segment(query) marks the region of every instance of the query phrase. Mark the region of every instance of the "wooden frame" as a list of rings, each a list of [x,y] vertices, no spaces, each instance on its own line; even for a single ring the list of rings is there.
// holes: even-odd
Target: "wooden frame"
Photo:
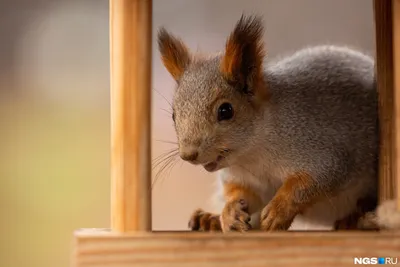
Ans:
[[[400,231],[365,232],[328,232],[298,233],[292,232],[235,234],[182,232],[178,233],[151,233],[151,195],[150,186],[151,176],[150,165],[151,53],[152,0],[110,0],[111,82],[112,148],[112,210],[111,229],[85,229],[75,232],[75,248],[73,256],[73,266],[80,267],[99,266],[219,266],[352,266],[354,257],[400,257]],[[394,199],[397,193],[398,210],[400,211],[400,155],[400,139],[395,135],[400,128],[400,94],[394,88],[400,87],[400,0],[374,0],[376,32],[377,77],[379,94],[381,130],[380,185],[380,202]]]

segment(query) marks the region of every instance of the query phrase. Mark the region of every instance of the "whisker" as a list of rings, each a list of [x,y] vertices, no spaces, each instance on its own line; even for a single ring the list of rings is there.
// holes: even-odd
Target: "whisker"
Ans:
[[[171,161],[173,159],[173,155],[170,156],[163,159],[165,160],[162,161],[163,165],[162,164],[160,168],[157,172],[155,176],[155,179],[153,180],[152,187],[153,189],[153,187],[158,180],[160,176],[163,172],[164,170]]]
[[[160,155],[156,158],[153,160],[152,165],[153,165],[152,169],[156,168],[160,164],[165,160],[172,155],[177,154],[178,154],[178,149],[176,148],[174,148]]]
[[[175,150],[173,149],[170,150],[166,152],[161,154],[152,160],[152,162],[153,168],[158,165],[160,160],[161,160],[169,154],[173,152]]]
[[[177,155],[178,153],[178,149],[176,148],[174,148],[158,156],[153,162],[153,169],[166,160],[172,156]]]
[[[164,143],[178,145],[178,143],[173,141],[164,140],[156,139],[155,141],[161,142]]]
[[[172,116],[173,112],[172,114],[172,111],[162,108],[161,109],[161,110],[167,113]]]
[[[172,105],[170,101],[168,101],[166,97],[159,92],[159,91],[154,88],[152,89],[157,93],[168,103],[172,110]]]
[[[161,157],[169,153],[176,151],[178,151],[178,148],[173,148],[161,154],[157,157],[152,160],[156,160],[156,159]]]
[[[162,170],[162,168],[167,161],[175,155],[173,154],[169,155],[168,155],[158,162],[158,163],[153,166],[152,170],[156,170],[157,168],[161,168]]]
[[[175,153],[170,154],[166,156],[166,157],[162,159],[161,163],[164,163],[160,168],[157,173],[156,172],[155,178],[152,184],[152,188],[157,183],[159,179],[161,174],[163,174],[168,167],[173,163],[176,161],[178,153],[176,150]]]
[[[168,180],[171,175],[173,169],[177,162],[179,162],[179,158],[175,156],[173,159],[172,163],[171,163],[167,169],[168,169],[168,174],[162,178],[161,177],[161,182],[163,182],[166,178],[164,177],[168,177]]]

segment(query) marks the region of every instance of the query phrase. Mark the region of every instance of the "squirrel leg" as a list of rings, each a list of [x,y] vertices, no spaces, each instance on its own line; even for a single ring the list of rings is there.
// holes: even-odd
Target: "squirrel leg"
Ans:
[[[292,223],[295,217],[303,212],[309,207],[318,201],[321,197],[326,196],[318,186],[317,182],[308,173],[302,172],[298,172],[288,177],[279,189],[274,197],[263,209],[261,215],[261,229],[265,231],[284,230],[288,230]]]
[[[243,232],[252,229],[251,219],[251,215],[255,214],[255,213],[260,211],[261,207],[263,206],[261,198],[251,189],[244,186],[229,182],[224,182],[224,194],[226,203],[221,215],[221,225],[223,232],[236,231]]]

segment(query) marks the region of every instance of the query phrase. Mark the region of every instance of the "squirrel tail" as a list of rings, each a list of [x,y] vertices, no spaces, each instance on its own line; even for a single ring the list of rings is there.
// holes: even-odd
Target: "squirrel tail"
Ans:
[[[368,212],[358,220],[358,228],[361,230],[368,230],[372,229],[383,230],[400,230],[400,210],[397,209],[397,205],[396,200],[388,200],[378,205],[375,211]]]
[[[400,209],[397,208],[396,200],[388,200],[381,203],[376,206],[373,211],[367,212],[360,218],[359,217],[357,228],[361,230],[374,229],[378,230],[382,229],[393,230],[400,230]],[[374,78],[374,87],[377,88],[377,75],[375,71]],[[377,125],[376,129],[379,129],[380,129],[379,123],[379,119],[377,117]],[[378,160],[376,163],[378,169]],[[379,130],[378,131],[378,136],[380,136]]]

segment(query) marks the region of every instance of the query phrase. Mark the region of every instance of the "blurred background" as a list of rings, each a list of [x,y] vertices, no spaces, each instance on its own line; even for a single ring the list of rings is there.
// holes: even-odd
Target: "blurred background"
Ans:
[[[109,79],[108,0],[0,0],[0,180],[0,267],[64,267],[69,266],[74,230],[80,228],[98,228],[109,227],[110,201],[109,162],[110,158]],[[249,13],[255,12],[264,16],[266,29],[265,38],[269,57],[275,57],[309,45],[325,43],[346,44],[374,55],[374,32],[372,0],[214,0],[154,0],[154,35],[161,24],[185,40],[190,49],[197,51],[214,52],[223,49],[225,40],[242,12]],[[173,169],[167,169],[160,173],[153,189],[153,230],[177,230],[186,229],[188,217],[194,208],[212,209],[210,199],[215,178],[203,170],[178,161]],[[176,141],[168,108],[175,84],[160,62],[154,38],[153,45],[153,159],[170,149],[174,146],[157,140]],[[152,176],[156,179],[157,169]]]

